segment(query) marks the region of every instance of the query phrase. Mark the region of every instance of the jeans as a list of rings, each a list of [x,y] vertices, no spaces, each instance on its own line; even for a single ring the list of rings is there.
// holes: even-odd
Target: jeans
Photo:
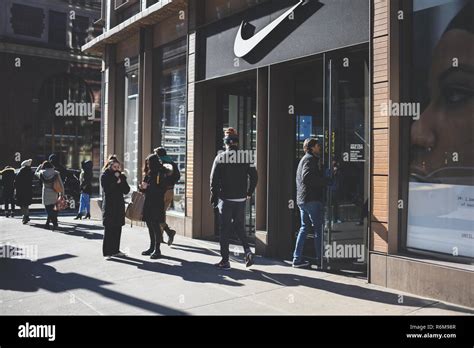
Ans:
[[[251,252],[245,233],[245,213],[246,201],[238,202],[219,200],[218,206],[219,216],[220,246],[221,254],[223,261],[229,262],[229,239],[232,229],[233,228],[242,243],[245,253]]]
[[[80,198],[79,214],[82,214],[85,210],[86,214],[90,214],[90,195],[85,193],[81,193]]]
[[[55,210],[55,206],[54,204],[52,205],[46,205],[45,207],[47,214],[47,223],[48,225],[51,221],[55,227],[56,226],[58,225],[58,212],[59,211]]]
[[[323,206],[322,202],[316,201],[308,202],[299,205],[298,206],[300,210],[301,222],[301,227],[299,231],[293,257],[293,262],[302,262],[302,255],[305,241],[308,233],[314,232],[314,235],[316,259],[321,260],[321,244],[323,217]]]

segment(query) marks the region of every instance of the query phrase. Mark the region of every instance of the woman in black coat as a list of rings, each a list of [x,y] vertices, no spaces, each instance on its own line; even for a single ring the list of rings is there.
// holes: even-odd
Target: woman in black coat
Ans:
[[[143,211],[143,220],[145,221],[149,231],[150,239],[150,245],[149,249],[143,252],[142,255],[151,255],[151,259],[157,259],[161,257],[160,245],[162,241],[162,233],[160,225],[165,221],[164,201],[164,197],[166,190],[166,184],[164,180],[164,168],[158,156],[156,155],[150,155],[146,160],[145,164],[143,181],[140,185],[140,190],[145,193],[145,199]]]
[[[14,195],[14,187],[15,173],[15,169],[9,166],[6,166],[3,171],[0,171],[1,180],[3,188],[3,195],[5,207],[5,217],[14,217],[15,204]]]
[[[21,167],[15,178],[14,184],[16,193],[16,203],[20,206],[23,217],[23,224],[27,224],[30,220],[29,215],[29,207],[32,203],[32,199],[33,193],[32,185],[34,174],[31,169],[32,159],[22,162]]]
[[[103,249],[103,254],[108,260],[113,256],[124,256],[124,253],[119,252],[122,226],[125,225],[125,208],[124,195],[130,193],[130,188],[127,182],[127,178],[121,172],[121,164],[115,159],[109,161],[104,168],[104,172],[101,176],[101,184],[103,191],[103,200],[102,205],[104,232]]]

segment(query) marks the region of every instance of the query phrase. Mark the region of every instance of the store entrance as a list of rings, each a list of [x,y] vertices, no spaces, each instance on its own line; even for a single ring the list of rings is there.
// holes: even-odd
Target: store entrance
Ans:
[[[319,254],[323,256],[316,261],[314,235],[308,235],[303,255],[324,269],[365,276],[367,255],[367,226],[369,190],[368,186],[370,149],[369,145],[368,70],[368,55],[366,49],[338,54],[326,55],[321,59],[304,63],[293,71],[295,104],[295,148],[294,167],[295,173],[299,161],[303,156],[303,141],[308,138],[317,138],[324,147],[321,164],[330,183],[325,191],[324,202],[324,217],[323,236]],[[293,221],[295,241],[300,225],[299,208],[295,208]]]

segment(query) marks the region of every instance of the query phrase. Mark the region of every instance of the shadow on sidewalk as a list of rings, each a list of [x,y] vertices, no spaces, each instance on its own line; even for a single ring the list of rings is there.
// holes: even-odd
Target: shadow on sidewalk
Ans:
[[[73,236],[82,237],[86,239],[95,240],[103,240],[103,233],[95,233],[90,230],[102,230],[103,232],[103,227],[99,226],[90,225],[77,223],[71,223],[63,222],[59,221],[59,226],[53,231],[49,228],[52,233],[60,233],[69,236]],[[47,230],[49,229],[44,225],[46,224],[31,223],[27,224],[32,227]]]
[[[0,274],[9,280],[0,282],[0,290],[7,290],[25,292],[37,292],[40,288],[55,293],[63,293],[74,290],[83,289],[102,295],[104,297],[148,311],[160,315],[188,315],[185,312],[144,300],[106,288],[104,286],[113,284],[109,282],[75,273],[61,273],[47,263],[76,257],[75,255],[64,254],[49,258],[41,259],[34,262],[24,259],[0,259]],[[21,255],[21,249],[16,251]]]
[[[206,263],[194,261],[188,261],[177,258],[163,256],[162,260],[170,260],[180,262],[182,265],[171,265],[158,261],[152,262],[126,256],[128,257],[114,258],[112,261],[136,267],[142,270],[181,277],[183,280],[196,283],[211,283],[230,286],[245,286],[239,281],[246,280],[250,280],[266,282],[286,287],[298,287],[302,286],[336,294],[346,297],[387,304],[415,307],[424,307],[432,304],[436,301],[429,300],[403,295],[403,302],[398,294],[395,294],[350,284],[346,284],[326,279],[316,278],[290,273],[271,273],[255,269],[245,270],[234,268],[228,271],[216,269],[213,265]],[[465,313],[473,314],[474,311],[449,305],[444,305],[443,309],[453,310]]]

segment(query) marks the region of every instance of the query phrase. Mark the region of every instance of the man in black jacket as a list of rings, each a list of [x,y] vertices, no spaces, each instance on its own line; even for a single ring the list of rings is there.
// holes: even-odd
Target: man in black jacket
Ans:
[[[233,128],[229,128],[225,133],[224,142],[226,146],[226,151],[221,153],[216,156],[211,173],[211,203],[214,208],[218,209],[219,215],[220,243],[222,260],[216,266],[221,269],[230,269],[229,256],[229,237],[233,227],[244,247],[246,267],[250,267],[253,263],[253,256],[246,238],[245,231],[245,211],[246,201],[250,199],[256,187],[258,179],[257,172],[254,164],[251,160],[252,156],[245,156],[245,151],[238,151],[239,138],[236,132]]]
[[[303,261],[302,255],[304,244],[307,234],[313,230],[315,237],[315,247],[317,260],[321,258],[321,239],[323,219],[323,197],[324,189],[327,185],[328,181],[324,176],[324,172],[321,165],[320,156],[322,153],[322,147],[316,138],[305,139],[304,146],[305,155],[301,160],[298,166],[296,177],[297,195],[297,204],[300,210],[301,222],[301,227],[297,239],[293,257],[293,267],[298,268],[309,266],[309,262]]]

